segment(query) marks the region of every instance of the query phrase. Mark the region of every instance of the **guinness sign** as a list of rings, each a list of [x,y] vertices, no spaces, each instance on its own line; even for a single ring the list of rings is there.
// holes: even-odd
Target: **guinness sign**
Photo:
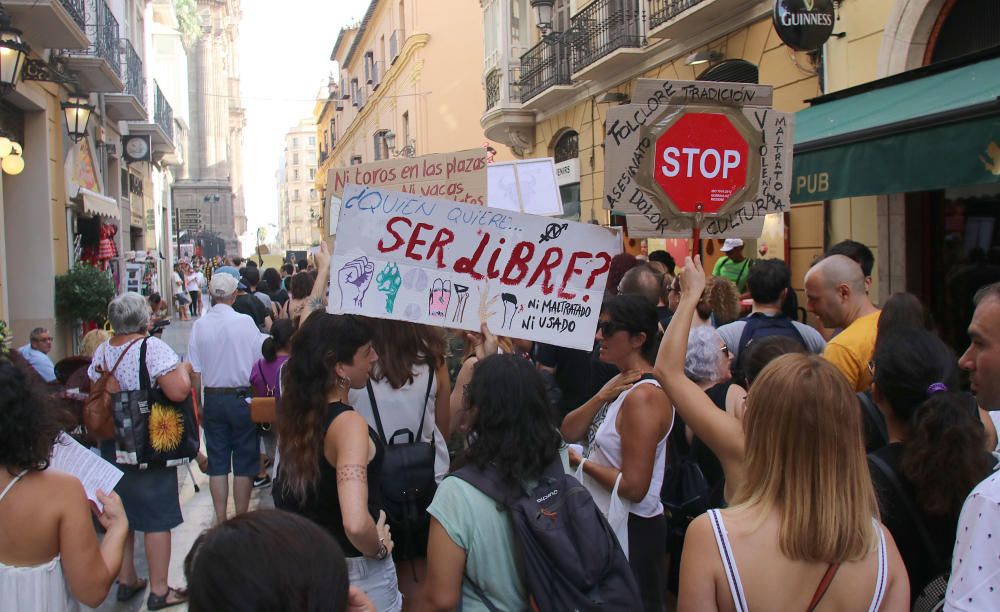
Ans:
[[[822,47],[833,31],[835,13],[832,0],[776,0],[772,17],[775,30],[783,42],[794,49],[801,51],[814,51]]]

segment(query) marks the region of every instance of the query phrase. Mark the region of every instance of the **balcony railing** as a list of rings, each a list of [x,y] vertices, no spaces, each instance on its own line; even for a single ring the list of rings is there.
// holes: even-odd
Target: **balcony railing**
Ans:
[[[571,18],[570,36],[564,36],[572,40],[572,67],[574,72],[578,71],[619,49],[641,46],[644,42],[641,30],[642,17],[639,7],[639,0],[596,0]]]
[[[86,26],[86,12],[84,0],[61,0],[61,3],[64,8],[70,15],[74,22],[79,26],[81,30],[85,30]]]
[[[86,32],[91,41],[91,46],[87,50],[71,53],[85,55],[91,55],[105,60],[117,76],[121,77],[121,51],[118,21],[104,0],[87,0],[87,9],[86,14],[91,21],[85,25]]]
[[[123,40],[123,67],[124,75],[125,93],[138,99],[140,104],[144,107],[146,106],[145,83],[142,61],[129,40]]]
[[[391,35],[389,41],[389,63],[393,64],[400,53],[405,42],[405,31],[401,29],[396,29]]]
[[[548,36],[522,55],[520,61],[520,77],[518,84],[521,102],[529,100],[550,87],[557,85],[571,85],[570,50],[564,39],[557,36]]]
[[[171,141],[174,141],[174,125],[172,108],[163,94],[157,83],[154,82],[154,121],[164,132]]]
[[[503,71],[498,68],[490,72],[485,78],[486,98],[486,112],[506,101],[509,102],[520,102],[520,67],[513,67],[508,70],[506,82],[503,77]],[[507,88],[507,95],[506,100],[503,96],[505,85]]]
[[[649,28],[653,29],[675,17],[690,8],[705,0],[648,0],[649,6]]]

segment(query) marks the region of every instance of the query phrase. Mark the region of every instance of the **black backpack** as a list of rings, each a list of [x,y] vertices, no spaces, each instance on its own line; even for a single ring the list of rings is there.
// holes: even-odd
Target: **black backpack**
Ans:
[[[792,319],[783,314],[778,314],[771,316],[761,313],[754,313],[742,319],[745,323],[736,351],[737,357],[733,364],[733,375],[742,381],[744,377],[744,365],[746,350],[749,344],[755,339],[771,336],[785,336],[797,340],[803,347],[808,349],[808,346],[801,334],[794,325]]]
[[[427,510],[437,488],[435,477],[436,450],[434,441],[428,442],[421,441],[426,413],[426,407],[434,378],[434,368],[429,366],[428,382],[421,413],[420,424],[416,433],[409,429],[398,429],[388,439],[384,432],[371,381],[366,385],[378,434],[385,448],[385,454],[379,477],[384,509],[394,537],[395,545],[393,556],[396,561],[408,560],[425,556],[430,520]],[[395,442],[401,436],[405,441]]]
[[[634,609],[641,600],[638,587],[627,560],[613,532],[587,489],[572,476],[565,473],[561,458],[557,456],[538,479],[538,484],[529,490],[506,481],[495,467],[489,466],[484,470],[469,464],[450,475],[466,481],[494,500],[508,512],[518,549],[526,585],[533,609],[542,612],[550,612]],[[478,585],[470,580],[471,587],[490,612],[498,610]]]

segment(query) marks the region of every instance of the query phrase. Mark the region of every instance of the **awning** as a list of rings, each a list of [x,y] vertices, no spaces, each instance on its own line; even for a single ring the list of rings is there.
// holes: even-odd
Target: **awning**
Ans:
[[[813,100],[814,105],[796,114],[791,202],[795,203],[848,197],[930,190],[967,185],[1000,183],[1000,56],[973,61],[966,59],[919,69]]]
[[[120,219],[120,209],[118,203],[112,198],[96,193],[84,188],[80,188],[79,194],[82,198],[84,211],[88,213],[105,217],[117,221]]]

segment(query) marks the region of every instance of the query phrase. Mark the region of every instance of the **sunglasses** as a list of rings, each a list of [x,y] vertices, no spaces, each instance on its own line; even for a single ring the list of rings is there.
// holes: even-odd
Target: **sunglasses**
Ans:
[[[731,356],[730,355],[730,351],[728,346],[723,344],[720,348],[720,351],[727,357]]]
[[[597,328],[605,338],[609,337],[619,331],[628,329],[623,325],[610,321],[602,321],[604,322],[599,322]]]

